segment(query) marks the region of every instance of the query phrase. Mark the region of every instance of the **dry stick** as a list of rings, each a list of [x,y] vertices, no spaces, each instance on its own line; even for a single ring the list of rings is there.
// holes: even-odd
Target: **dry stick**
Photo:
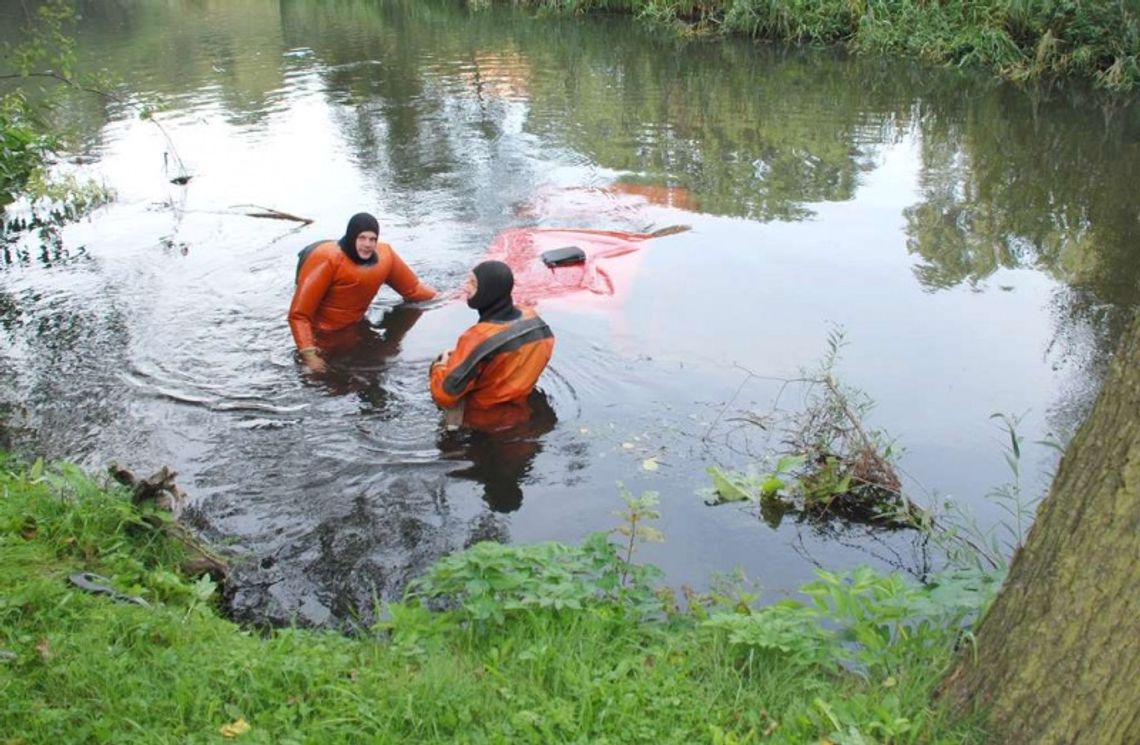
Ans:
[[[729,406],[733,403],[745,386],[752,379],[767,380],[784,383],[777,397],[777,403],[784,389],[788,385],[795,382],[814,382],[810,379],[800,378],[789,379],[780,377],[759,375],[738,363],[734,363],[733,366],[744,372],[745,376],[731,398],[727,401],[701,437],[702,441],[706,441],[711,432],[724,416]]]
[[[184,563],[184,569],[193,574],[208,572],[221,576],[228,574],[229,568],[225,558],[212,551],[199,539],[192,535],[186,527],[177,521],[178,506],[185,500],[186,495],[175,483],[176,473],[165,466],[150,477],[138,478],[131,471],[114,462],[107,469],[115,481],[131,490],[131,502],[134,507],[139,508],[146,502],[150,502],[160,509],[171,513],[173,520],[169,522],[157,522],[145,521],[153,527],[162,530],[165,535],[180,542],[195,555]]]
[[[823,377],[821,381],[830,392],[840,407],[844,415],[852,425],[858,434],[866,451],[877,452],[877,450],[864,430],[857,416],[850,409],[846,396],[841,393],[835,384],[832,375],[828,374]]]
[[[731,398],[727,400],[719,413],[710,424],[701,438],[702,441],[706,441],[709,435],[724,415],[728,408],[734,401],[744,387],[753,376],[750,371],[746,371],[746,375],[739,385]]]
[[[658,229],[648,234],[648,238],[657,238],[664,237],[688,231],[692,229],[690,225],[682,225],[678,224]]]
[[[235,205],[234,209],[245,207],[263,210],[260,212],[248,212],[243,214],[251,217],[294,221],[307,225],[313,223],[313,219],[297,216],[292,214],[258,205],[249,204],[247,205]]]
[[[314,222],[314,220],[294,215],[270,208],[253,205],[237,205],[230,208],[232,210],[242,207],[254,207],[264,211],[259,213],[226,211],[222,210],[185,210],[184,214],[205,214],[231,216],[248,216],[258,218],[285,220],[300,222],[302,224],[285,235],[293,233]],[[171,206],[170,202],[163,202],[164,206]]]

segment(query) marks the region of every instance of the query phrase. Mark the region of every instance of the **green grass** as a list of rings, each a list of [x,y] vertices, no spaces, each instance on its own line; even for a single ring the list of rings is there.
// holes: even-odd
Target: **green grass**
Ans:
[[[868,571],[828,576],[805,588],[805,600],[752,609],[748,597],[709,594],[681,612],[666,601],[652,615],[652,572],[628,566],[620,549],[598,535],[577,548],[552,544],[517,548],[485,544],[442,561],[372,634],[355,638],[294,628],[254,634],[218,616],[212,603],[213,583],[179,576],[180,549],[165,539],[160,516],[138,512],[120,492],[109,492],[71,466],[18,465],[0,457],[0,743],[146,742],[590,742],[830,742],[964,743],[981,741],[975,722],[955,721],[931,702],[931,693],[951,658],[957,606],[977,608],[960,585],[953,599]],[[78,591],[65,581],[75,571],[93,571],[113,579],[116,589],[148,599],[148,608]]]

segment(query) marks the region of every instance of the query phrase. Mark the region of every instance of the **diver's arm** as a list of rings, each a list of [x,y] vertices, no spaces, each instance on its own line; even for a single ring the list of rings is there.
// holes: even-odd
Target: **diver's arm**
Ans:
[[[470,329],[459,338],[455,349],[444,353],[432,364],[430,374],[430,385],[432,398],[443,410],[455,407],[476,383],[477,376],[473,376],[458,388],[448,382],[448,377],[459,367],[464,364],[483,339],[482,335],[474,333]]]
[[[421,282],[415,273],[389,245],[386,249],[391,253],[392,261],[388,276],[385,282],[402,296],[405,301],[412,302],[433,299],[437,293],[435,289]]]
[[[335,265],[325,257],[317,256],[306,261],[300,271],[295,291],[288,315],[288,322],[297,347],[303,359],[310,368],[321,371],[325,365],[318,355],[313,328],[313,319],[332,282],[335,272]]]

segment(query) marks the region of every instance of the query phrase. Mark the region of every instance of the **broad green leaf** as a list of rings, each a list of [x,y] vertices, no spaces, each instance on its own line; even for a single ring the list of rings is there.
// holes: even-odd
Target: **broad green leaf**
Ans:
[[[774,475],[768,475],[761,484],[761,490],[764,495],[769,496],[776,494],[781,489],[785,486],[785,482]]]
[[[740,486],[733,482],[728,475],[724,473],[721,469],[715,466],[709,466],[706,470],[712,479],[714,488],[715,489],[720,502],[733,502],[751,499],[751,494]]]
[[[801,454],[791,454],[782,456],[777,462],[775,470],[776,473],[785,473],[801,466],[806,462],[806,457]]]

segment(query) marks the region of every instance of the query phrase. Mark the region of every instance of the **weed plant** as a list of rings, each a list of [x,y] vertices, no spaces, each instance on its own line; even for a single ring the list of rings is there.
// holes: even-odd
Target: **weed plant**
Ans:
[[[1021,464],[1023,441],[1018,431],[1018,419],[1005,414],[995,413],[990,417],[1000,421],[1008,441],[1003,453],[1010,472],[1010,480],[984,496],[1006,516],[989,527],[983,527],[970,509],[955,501],[934,502],[925,510],[909,510],[896,516],[899,521],[910,520],[915,527],[929,536],[941,550],[949,566],[968,571],[974,570],[1004,577],[1012,558],[1024,543],[1043,495],[1028,495],[1022,483]],[[1041,440],[1040,445],[1061,450],[1056,442]]]
[[[510,0],[514,3],[557,12],[631,12],[653,23],[675,28],[685,35],[739,33],[755,39],[820,44],[844,44],[858,52],[902,55],[941,64],[989,68],[1007,78],[1018,79],[1067,76],[1088,77],[1104,88],[1128,91],[1140,83],[1140,9],[1132,1],[1030,0],[802,0]],[[474,7],[487,7],[492,0],[467,0]]]
[[[653,508],[652,498],[628,496],[620,541],[596,534],[579,546],[548,544],[515,547],[484,544],[442,560],[372,632],[356,637],[290,627],[256,634],[219,616],[212,581],[180,576],[181,547],[169,541],[160,521],[130,504],[127,494],[97,483],[72,466],[19,463],[0,457],[0,740],[11,743],[108,742],[122,743],[555,742],[969,743],[981,741],[974,722],[953,721],[930,699],[967,622],[987,594],[984,585],[955,578],[931,590],[862,569],[850,575],[824,574],[805,588],[803,598],[755,609],[747,595],[689,594],[688,608],[680,608],[653,585],[653,571],[633,563]],[[98,573],[119,593],[145,598],[147,607],[81,591],[67,580],[78,571]]]
[[[912,513],[920,510],[903,494],[895,463],[899,454],[892,440],[882,431],[869,428],[865,423],[874,403],[865,392],[843,382],[837,373],[841,352],[846,343],[842,328],[834,328],[827,336],[827,351],[817,368],[794,380],[784,380],[785,387],[794,384],[804,387],[802,406],[792,413],[777,412],[778,395],[769,416],[751,415],[739,418],[767,430],[779,429],[781,450],[771,470],[729,471],[714,465],[706,468],[713,484],[706,501],[711,504],[742,501],[757,502],[761,517],[776,527],[786,513],[797,513],[811,520],[824,521],[839,518],[888,527],[913,527]]]

